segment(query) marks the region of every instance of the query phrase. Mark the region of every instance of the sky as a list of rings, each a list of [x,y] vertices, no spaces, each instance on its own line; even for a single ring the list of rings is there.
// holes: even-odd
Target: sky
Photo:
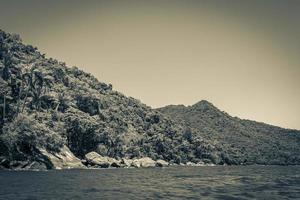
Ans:
[[[229,0],[225,1],[209,0],[177,0],[134,0],[105,1],[95,0],[0,0],[0,29],[12,33],[20,34],[24,42],[38,47],[40,51],[48,56],[66,62],[68,66],[76,66],[92,74],[101,81],[113,84],[114,89],[133,97],[154,108],[172,104],[191,105],[203,99],[210,101],[219,108],[234,116],[246,119],[250,119],[288,128],[300,129],[300,1],[294,0],[243,0]]]

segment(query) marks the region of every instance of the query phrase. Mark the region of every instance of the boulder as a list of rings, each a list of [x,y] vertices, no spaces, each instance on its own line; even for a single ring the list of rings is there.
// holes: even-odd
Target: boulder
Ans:
[[[148,157],[146,157],[142,158],[133,160],[132,165],[132,166],[137,168],[142,167],[154,167],[156,166],[156,162],[152,159]]]
[[[113,158],[105,156],[102,156],[95,152],[91,152],[87,154],[86,153],[85,158],[86,160],[89,165],[103,168],[114,167],[120,167],[121,165],[120,161],[117,160]]]
[[[203,161],[199,161],[197,164],[197,166],[205,166],[205,163]]]
[[[21,170],[25,168],[29,163],[28,161],[24,161],[14,160],[15,161],[10,161],[9,165],[10,164],[9,168],[15,170]]]
[[[186,166],[195,166],[196,164],[192,162],[188,162],[187,161]]]
[[[41,162],[33,161],[33,162],[27,165],[22,169],[27,170],[35,170],[42,171],[47,170],[47,168],[46,164]]]
[[[204,162],[201,161],[197,163],[192,162],[188,162],[187,161],[186,166],[212,166],[204,163]]]
[[[8,169],[10,166],[10,164],[9,160],[4,157],[0,157],[0,169]]]
[[[51,166],[48,165],[47,168],[56,169],[81,169],[86,168],[81,162],[81,160],[74,156],[74,154],[70,151],[68,147],[64,145],[60,150],[60,151],[56,153],[48,152],[47,150],[43,149],[39,149],[42,155],[48,159],[50,163]]]
[[[139,159],[136,159],[132,161],[131,166],[136,168],[140,168],[141,166]]]
[[[122,167],[128,168],[132,166],[133,160],[131,159],[122,158],[121,163]]]
[[[15,160],[9,161],[8,159],[4,158],[0,158],[0,169],[4,169],[21,170],[47,170],[47,166],[46,163],[48,162],[42,159],[37,159],[36,161],[25,160],[19,161],[21,160]],[[38,156],[36,157],[38,158]]]
[[[159,167],[164,167],[169,165],[169,163],[163,160],[160,159],[156,161],[156,166]]]

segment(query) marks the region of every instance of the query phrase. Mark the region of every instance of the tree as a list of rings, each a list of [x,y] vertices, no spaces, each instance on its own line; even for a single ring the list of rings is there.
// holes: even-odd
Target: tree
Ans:
[[[47,75],[43,77],[44,94],[45,94],[49,92],[49,87],[50,89],[53,84],[54,80],[52,76],[48,75]]]
[[[3,144],[8,150],[10,160],[16,160],[24,158],[38,152],[39,149],[46,149],[50,151],[54,151],[55,152],[59,150],[63,143],[62,138],[55,132],[51,130],[43,124],[37,122],[33,117],[34,116],[20,114],[19,116],[15,118],[12,122],[5,125],[3,129],[4,134],[0,135],[0,140]]]
[[[42,92],[44,84],[44,75],[38,70],[34,69],[33,72],[33,85],[32,90],[33,98],[32,102],[35,106],[36,110],[39,110],[40,108],[40,99]]]
[[[11,55],[10,53],[4,53],[3,57],[4,63],[3,61],[4,67],[2,71],[2,76],[3,80],[7,81],[10,78],[11,74],[11,67],[13,63],[12,64]]]
[[[67,141],[68,146],[72,152],[74,152],[75,155],[83,157],[88,152],[96,150],[97,145],[98,145],[100,140],[99,135],[99,124],[90,117],[88,116],[76,115],[72,113],[69,113],[67,119],[66,117],[66,121]]]
[[[21,68],[18,65],[20,61],[14,57],[14,54],[9,50],[5,50],[7,51],[4,51],[2,56],[3,58],[3,62],[4,68],[2,70],[2,77],[5,81],[9,81],[13,73],[16,76],[20,76],[21,72]]]
[[[33,83],[33,75],[32,71],[33,69],[29,70],[27,70],[22,76],[22,80],[23,80],[25,84],[22,85],[27,85],[25,92],[25,97],[23,103],[21,112],[23,113],[26,103],[29,92],[32,87]]]
[[[0,79],[0,95],[2,96],[3,102],[2,120],[5,121],[6,115],[6,98],[9,92],[9,88],[7,82],[5,81],[1,78]]]
[[[38,68],[39,63],[31,67],[31,69],[23,74],[23,78],[27,87],[25,93],[25,97],[23,102],[22,111],[20,112],[23,112],[25,107],[28,95],[31,93],[33,98],[31,103],[35,106],[36,110],[40,110],[40,101],[42,94],[44,94],[49,91],[46,89],[50,88],[53,82],[53,78],[49,75],[45,76]]]

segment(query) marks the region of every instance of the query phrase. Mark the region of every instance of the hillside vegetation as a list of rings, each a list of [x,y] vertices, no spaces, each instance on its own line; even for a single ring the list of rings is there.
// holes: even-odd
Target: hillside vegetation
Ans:
[[[201,101],[191,106],[175,105],[168,106],[158,109],[159,111],[172,117],[172,118],[185,123],[189,127],[199,130],[201,136],[211,143],[218,145],[222,150],[222,158],[226,163],[237,164],[243,163],[248,164],[300,164],[300,131],[285,129],[253,121],[240,119],[236,117],[232,117],[226,113],[221,111],[207,101]]]
[[[0,123],[0,157],[4,158],[10,162],[21,161],[41,161],[40,150],[45,149],[50,152],[58,152],[65,144],[78,158],[84,158],[84,155],[92,151],[97,151],[100,155],[118,158],[136,158],[148,156],[154,159],[161,159],[176,163],[185,163],[189,161],[197,162],[201,160],[208,162],[219,162],[219,150],[212,144],[206,142],[197,131],[176,122],[143,104],[138,100],[124,95],[112,89],[112,85],[100,82],[92,75],[84,72],[76,67],[69,68],[65,64],[56,60],[47,58],[30,45],[24,45],[18,35],[12,35],[0,30],[0,88],[1,96],[0,100],[1,106],[0,112],[1,116]]]
[[[299,131],[287,130],[259,123],[233,118],[217,109],[207,102],[202,102],[191,107],[171,106],[158,110],[152,109],[139,101],[113,90],[112,85],[100,82],[93,76],[75,67],[67,67],[65,63],[49,58],[42,54],[33,46],[23,44],[19,36],[0,31],[0,167],[13,168],[20,165],[24,166],[33,163],[45,164],[48,168],[52,168],[54,164],[49,164],[49,157],[59,162],[58,158],[67,158],[72,153],[80,159],[84,159],[87,153],[96,152],[102,156],[107,156],[118,159],[123,158],[136,158],[149,157],[155,160],[161,159],[176,164],[191,162],[195,163],[236,164],[246,163],[275,164],[299,164]],[[78,159],[72,158],[78,167]],[[57,155],[64,150],[64,154]]]

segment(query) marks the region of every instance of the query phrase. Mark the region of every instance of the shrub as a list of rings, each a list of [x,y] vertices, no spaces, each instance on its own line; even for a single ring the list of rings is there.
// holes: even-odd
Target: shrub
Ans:
[[[0,139],[5,147],[3,147],[8,149],[9,154],[8,156],[12,159],[21,159],[32,155],[38,151],[38,149],[46,149],[54,152],[59,150],[63,143],[62,138],[43,124],[37,122],[32,116],[28,116],[20,114],[15,120],[8,124],[3,127],[3,133],[0,137]]]

